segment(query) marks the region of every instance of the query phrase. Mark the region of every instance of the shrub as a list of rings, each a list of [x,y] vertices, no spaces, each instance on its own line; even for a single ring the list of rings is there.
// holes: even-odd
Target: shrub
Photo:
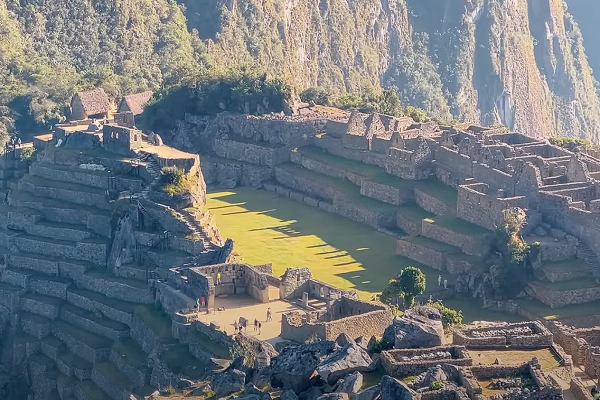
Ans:
[[[193,185],[198,180],[193,177],[191,177],[183,170],[177,167],[172,166],[162,168],[161,173],[160,182],[162,191],[171,195],[182,194],[189,191]]]
[[[255,355],[255,350],[251,343],[246,340],[236,340],[234,344],[230,349],[229,353],[232,360],[235,360],[237,357],[242,356],[244,357],[244,365],[248,367],[254,367]]]
[[[26,160],[32,158],[35,153],[36,149],[33,147],[30,147],[22,149],[20,157],[21,160]]]
[[[434,301],[430,298],[426,305],[435,309],[439,310],[442,316],[442,321],[444,328],[452,328],[461,325],[463,320],[462,311],[460,310],[455,310],[445,306],[441,300]]]
[[[431,383],[429,386],[429,390],[438,390],[442,389],[443,385],[442,381],[438,380],[436,380],[432,382]]]

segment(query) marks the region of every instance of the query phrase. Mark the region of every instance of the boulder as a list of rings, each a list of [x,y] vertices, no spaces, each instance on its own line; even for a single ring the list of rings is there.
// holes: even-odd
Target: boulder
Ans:
[[[334,384],[339,379],[355,371],[366,372],[371,371],[372,360],[367,351],[354,343],[350,343],[336,351],[329,356],[318,365],[317,370],[320,376],[330,384]]]
[[[342,333],[337,337],[336,342],[340,347],[342,347],[349,343],[353,343],[354,342],[346,333]]]
[[[430,307],[422,306],[416,306],[406,311],[403,316],[394,318],[392,325],[385,330],[384,337],[389,343],[393,343],[395,348],[422,348],[433,347],[441,345],[444,335],[441,315],[438,310]]]
[[[298,396],[291,390],[284,390],[281,394],[279,400],[298,400]]]
[[[323,393],[318,387],[312,386],[307,390],[299,394],[299,400],[317,400]]]
[[[350,396],[352,400],[376,400],[379,395],[380,395],[381,388],[379,384],[374,386],[373,386],[355,394],[356,395]]]
[[[330,394],[325,394],[319,397],[317,400],[349,400],[349,398],[348,394],[344,393],[328,393]]]
[[[230,370],[223,373],[217,375],[213,378],[211,382],[211,386],[217,397],[222,397],[238,391],[244,386],[245,380],[245,373],[237,370]]]
[[[249,395],[254,395],[258,397],[258,400],[270,400],[270,396],[269,394],[264,392],[257,388],[254,384],[250,383],[245,386],[244,391],[244,396]]]
[[[448,380],[447,376],[440,365],[436,366],[428,369],[422,382],[422,387],[429,387],[435,381],[439,381],[443,382]]]
[[[381,400],[412,400],[416,398],[416,393],[409,388],[403,383],[389,376],[385,375],[382,379],[380,384],[381,390]]]
[[[361,347],[366,350],[368,350],[369,342],[364,336],[360,336],[362,337],[358,337],[355,341],[355,343]]]
[[[287,347],[282,350],[279,355],[271,360],[271,385],[274,387],[280,387],[286,389],[290,389],[297,393],[307,389],[310,385],[310,379],[316,368],[320,362],[321,352],[325,351],[325,347],[314,346],[310,345],[303,345],[301,346]]]
[[[546,236],[548,234],[547,230],[542,227],[543,226],[538,226],[534,231],[535,235],[542,237]]]
[[[355,394],[359,392],[362,386],[363,382],[363,376],[360,372],[356,371],[349,375],[344,378],[338,385],[336,389],[336,393],[347,393],[351,398]]]

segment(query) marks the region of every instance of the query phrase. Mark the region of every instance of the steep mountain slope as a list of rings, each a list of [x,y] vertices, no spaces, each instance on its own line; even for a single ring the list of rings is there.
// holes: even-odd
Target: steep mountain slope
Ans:
[[[149,88],[158,91],[186,83],[200,74],[224,67],[253,65],[286,79],[300,89],[317,86],[334,93],[352,91],[360,93],[377,92],[383,87],[396,86],[403,102],[423,108],[431,116],[448,121],[455,119],[491,124],[502,123],[513,129],[537,136],[567,135],[585,137],[598,141],[600,134],[600,105],[593,76],[587,61],[579,28],[561,0],[294,0],[179,0],[186,8],[185,12],[170,0],[0,0],[0,105],[9,107],[0,108],[0,134],[16,129],[22,132],[31,130],[35,123],[50,124],[64,117],[70,96],[75,90],[101,85],[115,98],[124,93]]]
[[[226,59],[238,64],[253,63],[271,68],[274,72],[281,73],[300,87],[319,86],[335,91],[344,90],[369,91],[382,85],[397,85],[404,102],[420,106],[432,115],[445,119],[451,118],[478,120],[485,124],[502,123],[513,129],[537,136],[565,135],[584,136],[597,140],[600,133],[600,108],[593,77],[585,56],[581,33],[561,0],[325,0],[311,2],[292,0],[219,0],[208,5],[190,0],[182,0],[188,8],[189,25],[204,35],[213,60]],[[206,15],[211,15],[211,24],[206,24]],[[215,23],[215,16],[220,16],[220,24]]]
[[[579,26],[585,40],[586,49],[586,53],[590,65],[597,75],[600,71],[600,46],[596,43],[596,39],[600,33],[598,22],[598,15],[600,15],[600,2],[593,0],[566,0],[568,7],[568,11],[573,15]]]

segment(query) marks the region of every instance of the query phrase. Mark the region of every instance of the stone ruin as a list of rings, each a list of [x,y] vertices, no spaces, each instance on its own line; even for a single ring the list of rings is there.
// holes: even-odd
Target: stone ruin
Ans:
[[[10,380],[25,380],[33,400],[60,399],[91,400],[145,398],[159,386],[177,385],[177,368],[196,368],[199,360],[208,360],[214,356],[196,341],[191,345],[172,336],[171,321],[152,306],[162,300],[158,288],[173,266],[194,263],[199,266],[224,263],[231,250],[231,243],[226,247],[205,206],[205,186],[198,156],[149,141],[148,136],[133,126],[133,120],[117,114],[114,120],[83,120],[57,125],[52,133],[36,136],[33,142],[11,147],[0,158],[0,179],[4,203],[0,210],[0,244],[3,256],[0,267],[0,335],[2,339],[2,362],[11,372]],[[177,166],[194,181],[184,193],[170,195],[160,190],[162,167]],[[177,350],[180,366],[174,365],[168,354]],[[29,159],[23,156],[26,148],[36,152]]]
[[[203,172],[208,182],[232,187],[239,184],[260,187],[277,194],[373,227],[398,239],[395,250],[398,254],[452,276],[449,292],[439,289],[440,297],[454,291],[484,294],[479,277],[482,265],[488,263],[493,244],[495,228],[503,221],[503,210],[516,207],[526,210],[525,241],[539,244],[540,254],[535,264],[536,273],[523,294],[556,308],[600,299],[600,288],[596,282],[600,277],[600,229],[598,180],[600,176],[600,161],[591,154],[575,152],[517,133],[509,133],[500,128],[489,128],[465,124],[444,127],[433,122],[416,123],[408,117],[398,118],[376,114],[347,113],[341,110],[311,113],[308,107],[303,115],[293,117],[273,115],[259,117],[224,114],[214,118],[188,116],[180,124],[173,139],[181,147],[203,151]],[[487,304],[498,308],[506,306],[492,301]],[[519,311],[516,305],[510,304],[510,311]]]
[[[398,378],[403,378],[409,376],[415,376],[423,373],[439,364],[451,364],[457,366],[471,366],[473,361],[465,347],[453,345],[454,346],[444,346],[416,349],[398,349],[383,351],[381,354],[382,365],[388,375]]]
[[[585,372],[589,376],[596,379],[600,378],[600,327],[598,326],[577,328],[553,321],[549,323],[549,327],[554,336],[554,341],[563,348],[566,353],[570,355],[574,364],[580,366]]]
[[[551,347],[553,342],[553,335],[543,324],[538,321],[531,322],[497,324],[491,326],[470,328],[469,329],[457,330],[453,332],[453,343],[471,348],[484,348],[489,347],[493,348],[508,347],[516,349],[535,349]]]

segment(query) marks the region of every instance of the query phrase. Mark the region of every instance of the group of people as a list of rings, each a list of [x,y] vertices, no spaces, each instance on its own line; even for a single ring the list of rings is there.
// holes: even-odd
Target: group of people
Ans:
[[[438,286],[441,286],[442,284],[442,277],[440,274],[438,277]],[[448,281],[447,279],[444,279],[443,282],[444,289],[447,289]]]
[[[247,332],[248,320],[244,319],[239,323],[236,319],[233,324],[236,335],[239,331],[240,334],[242,331]],[[262,322],[255,318],[254,323],[254,332],[258,331],[259,336],[262,332]],[[267,317],[266,322],[272,321],[272,311],[270,307],[268,307],[267,312]]]

